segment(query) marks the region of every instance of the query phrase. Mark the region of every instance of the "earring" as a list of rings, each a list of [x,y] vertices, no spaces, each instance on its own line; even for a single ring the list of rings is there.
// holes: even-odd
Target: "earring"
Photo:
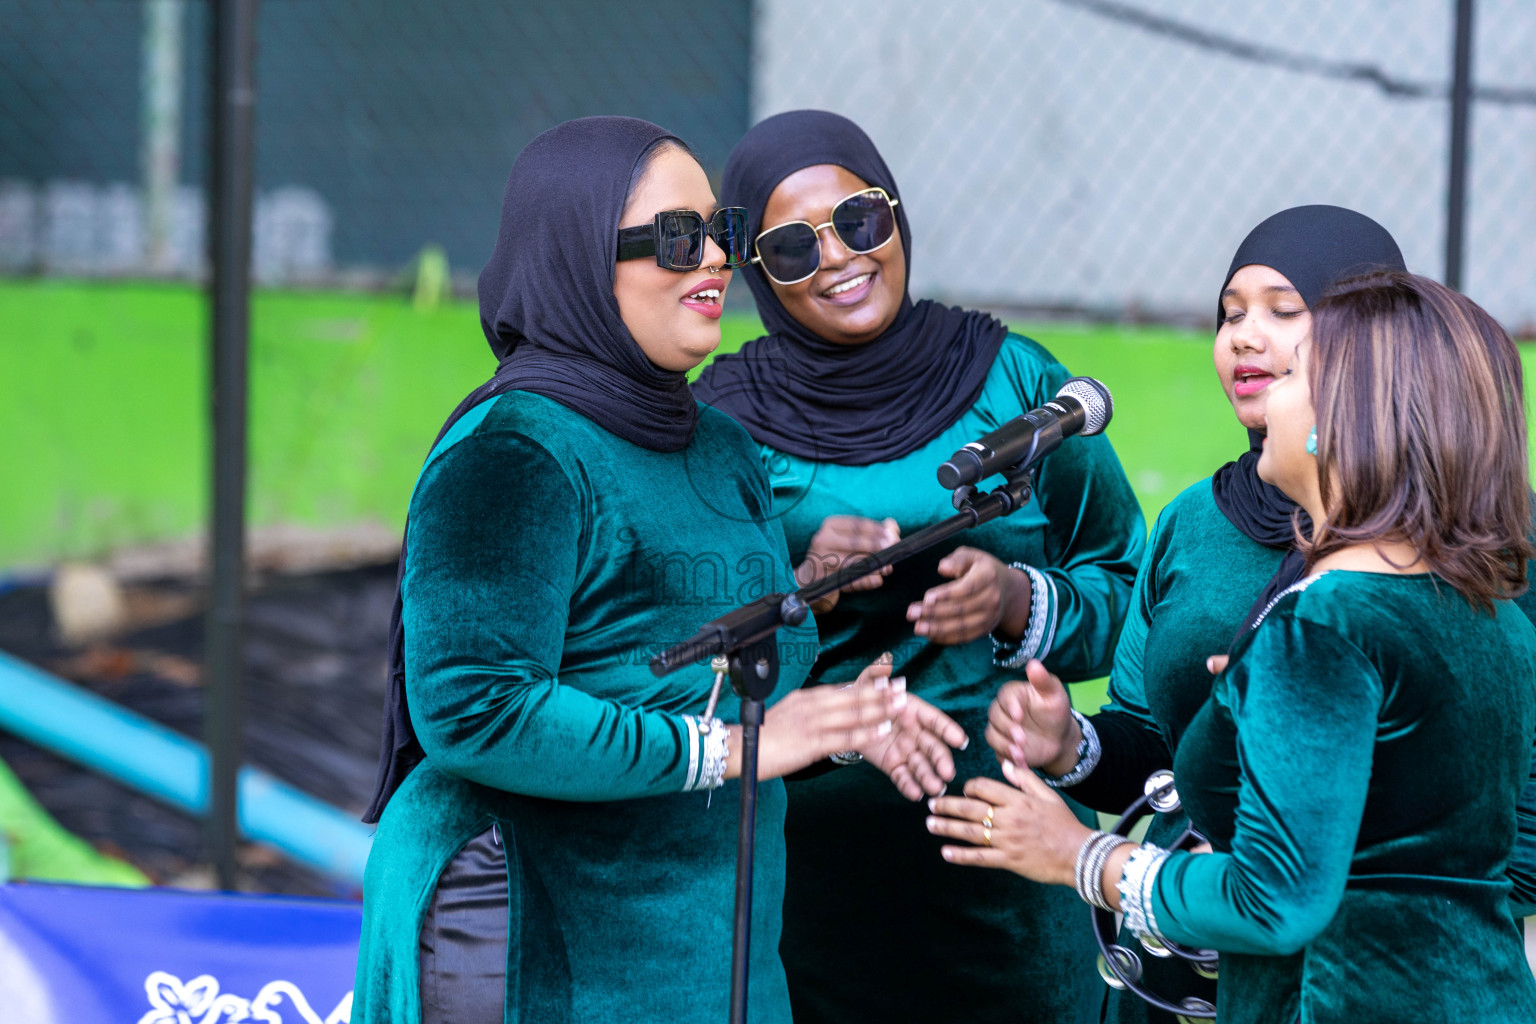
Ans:
[[[1317,453],[1317,433],[1314,425],[1310,433],[1306,443],[1306,450],[1308,454],[1315,456]]]

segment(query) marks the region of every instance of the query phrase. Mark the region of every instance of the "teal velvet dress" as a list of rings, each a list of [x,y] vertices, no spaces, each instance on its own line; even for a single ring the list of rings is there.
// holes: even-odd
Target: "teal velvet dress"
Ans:
[[[1103,760],[1083,784],[1063,791],[1096,810],[1116,816],[1141,795],[1144,779],[1154,769],[1172,766],[1183,733],[1209,696],[1214,680],[1205,667],[1205,657],[1226,652],[1253,603],[1278,568],[1284,552],[1253,541],[1238,530],[1216,505],[1210,478],[1190,486],[1165,507],[1154,526],[1115,655],[1107,706],[1092,719],[1103,746]],[[1525,789],[1519,821],[1522,840],[1509,868],[1518,899],[1513,909],[1517,917],[1536,912],[1536,785],[1535,781]],[[1190,994],[1210,999],[1214,986],[1198,977],[1183,961],[1142,955],[1143,981],[1152,991],[1175,1002]],[[1110,990],[1104,1019],[1110,1024],[1172,1024],[1173,1016],[1156,1010],[1131,993]],[[1186,815],[1154,815],[1145,840],[1165,846],[1174,842],[1188,823]],[[1535,588],[1517,602],[1528,617],[1536,611]],[[1141,947],[1124,931],[1120,941],[1135,951]],[[1181,793],[1189,785],[1180,778]],[[1530,772],[1536,780],[1535,758]]]
[[[1152,880],[1147,904],[1155,930],[1173,941],[1222,951],[1218,1015],[1223,1024],[1301,1020],[1369,1022],[1439,1021],[1528,1022],[1536,1019],[1536,990],[1510,910],[1507,870],[1517,837],[1515,805],[1528,779],[1536,706],[1536,630],[1516,605],[1499,601],[1495,614],[1479,611],[1434,576],[1335,571],[1315,576],[1283,594],[1258,628],[1235,644],[1233,659],[1179,743],[1175,766],[1186,808],[1218,852],[1213,855],[1172,854]]]
[[[1238,530],[1216,504],[1209,477],[1187,488],[1164,508],[1153,529],[1113,660],[1108,705],[1092,719],[1103,749],[1103,760],[1082,784],[1061,791],[1098,811],[1117,816],[1141,795],[1145,777],[1158,767],[1170,767],[1184,729],[1206,700],[1213,680],[1204,663],[1208,655],[1225,653],[1253,603],[1279,567],[1285,552],[1254,541]],[[1211,984],[1199,978],[1183,961],[1142,956],[1145,983],[1155,992],[1176,1002],[1187,995],[1211,996]],[[1116,1024],[1172,1023],[1173,1016],[1155,1010],[1133,994],[1109,990],[1105,1019]],[[1147,841],[1171,845],[1188,822],[1182,814],[1156,816],[1148,828]],[[1076,924],[1088,928],[1089,909],[1079,902]],[[1131,949],[1140,949],[1133,939],[1121,938]]]
[[[859,764],[790,783],[783,953],[797,1021],[931,1020],[1097,1022],[1102,996],[1085,909],[1071,890],[1034,884],[1010,873],[957,868],[941,860],[939,841],[925,830],[926,805],[905,801],[876,769]],[[1001,683],[1023,675],[1022,662],[1035,655],[1068,681],[1102,676],[1110,661],[1144,543],[1145,523],[1108,438],[1072,437],[1042,463],[1034,496],[1025,508],[897,566],[877,590],[842,594],[834,610],[819,617],[822,654],[813,671],[819,681],[842,681],[887,650],[911,689],[959,720],[972,742],[956,755],[958,783],[975,776],[1000,777],[997,761],[983,739],[987,710]],[[950,493],[936,483],[935,471],[957,448],[1050,399],[1070,373],[1032,340],[1014,335],[1005,340],[976,403],[937,437],[904,458],[857,467],[819,463],[765,447],[775,502],[797,563],[825,517],[841,514],[897,519],[905,536],[954,514]],[[935,569],[942,556],[962,544],[1035,569],[1034,613],[1024,643],[995,650],[991,638],[946,647],[915,636],[905,618],[906,606],[946,580]],[[1002,668],[996,659],[1013,657],[1019,667]]]
[[[418,932],[441,871],[466,842],[497,824],[505,845],[509,899],[506,1021],[638,1020],[716,1022],[728,1015],[738,783],[700,793],[699,736],[686,716],[702,716],[713,677],[703,665],[657,679],[647,659],[724,611],[791,584],[789,559],[755,445],[737,423],[706,408],[686,449],[668,454],[630,444],[549,398],[514,391],[473,408],[432,451],[412,498],[403,596],[406,631],[406,689],[411,719],[426,755],[391,799],[380,822],[365,879],[365,909],[353,1020],[399,1023],[419,1020]],[[777,954],[784,867],[784,785],[778,780],[760,784],[750,1007],[752,1021],[779,1024],[791,1020],[785,977]],[[781,634],[782,669],[774,699],[803,682],[815,653],[814,622]],[[726,686],[717,715],[735,722],[740,706]]]

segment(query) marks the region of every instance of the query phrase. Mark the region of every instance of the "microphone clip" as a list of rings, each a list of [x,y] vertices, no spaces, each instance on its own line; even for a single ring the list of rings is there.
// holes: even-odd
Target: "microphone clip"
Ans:
[[[1010,514],[1022,507],[1032,495],[1035,470],[1038,464],[1037,460],[1027,459],[1009,467],[1003,471],[1005,483],[986,494],[982,494],[974,484],[966,484],[954,489],[951,502],[957,511],[975,516],[982,511],[980,504],[983,500],[1002,505],[1001,511],[992,511],[988,518]]]

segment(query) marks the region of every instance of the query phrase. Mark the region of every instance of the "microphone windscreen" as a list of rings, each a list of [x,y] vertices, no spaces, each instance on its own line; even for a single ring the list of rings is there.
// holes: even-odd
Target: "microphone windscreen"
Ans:
[[[1072,397],[1083,407],[1085,414],[1085,424],[1080,433],[1085,436],[1097,435],[1104,430],[1112,417],[1113,403],[1111,394],[1106,386],[1091,377],[1072,377],[1057,391],[1057,397]]]

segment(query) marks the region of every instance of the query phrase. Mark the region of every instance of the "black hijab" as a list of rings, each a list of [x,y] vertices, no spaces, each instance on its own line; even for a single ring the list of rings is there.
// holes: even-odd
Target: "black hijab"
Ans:
[[[507,181],[497,244],[478,281],[481,326],[511,388],[542,394],[584,415],[616,435],[655,451],[679,451],[689,442],[699,413],[682,372],[659,369],[645,356],[624,325],[613,290],[618,227],[637,160],[655,142],[676,137],[648,121],[624,117],[588,117],[564,123],[539,135],[518,155]]]
[[[846,465],[863,465],[900,458],[935,438],[975,402],[1007,332],[990,314],[948,307],[926,300],[914,304],[905,290],[896,318],[883,334],[863,345],[838,345],[813,334],[785,311],[760,265],[742,268],[768,334],[709,365],[694,386],[695,396],[734,417],[759,441],[800,457]],[[803,110],[774,115],[751,128],[735,147],[725,168],[721,202],[749,210],[749,237],[756,237],[770,193],[787,177],[802,168],[824,164],[838,165],[900,199],[894,178],[869,137],[852,121],[827,111]],[[913,247],[905,205],[895,210],[909,281]]]
[[[1309,309],[1313,309],[1331,285],[1347,277],[1375,270],[1407,270],[1399,247],[1388,231],[1369,217],[1337,206],[1313,205],[1292,208],[1273,215],[1254,228],[1240,244],[1218,293],[1217,322],[1224,316],[1220,295],[1240,268],[1256,264],[1275,269],[1292,283]],[[1221,468],[1212,477],[1213,494],[1220,510],[1245,536],[1265,546],[1288,550],[1281,566],[1250,611],[1239,634],[1250,628],[1275,596],[1300,579],[1305,567],[1304,555],[1294,549],[1296,514],[1302,531],[1310,531],[1310,519],[1283,492],[1258,478],[1257,469],[1264,434],[1249,430],[1250,450]]]
[[[616,435],[655,451],[677,451],[688,445],[698,414],[683,373],[661,370],[647,359],[624,325],[613,291],[618,226],[637,161],[655,141],[676,137],[649,122],[625,117],[589,117],[564,123],[537,136],[517,157],[507,183],[498,241],[479,281],[481,324],[499,364],[495,375],[464,399],[446,421],[432,448],[464,414],[480,403],[512,390],[542,394],[584,415]],[[404,635],[400,586],[407,560],[403,541],[397,572],[397,588],[391,622],[381,757],[375,793],[363,821],[376,822],[392,794],[424,755],[410,720],[404,684]]]

